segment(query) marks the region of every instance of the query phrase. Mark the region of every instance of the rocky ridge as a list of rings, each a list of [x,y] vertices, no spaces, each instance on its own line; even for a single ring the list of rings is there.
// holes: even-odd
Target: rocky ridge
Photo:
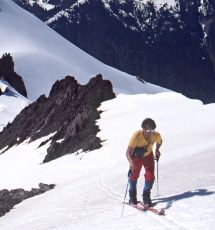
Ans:
[[[26,199],[30,198],[34,196],[39,195],[54,188],[55,186],[55,184],[49,184],[51,185],[40,183],[39,186],[39,188],[33,188],[29,191],[25,191],[25,190],[20,188],[11,190],[10,191],[6,189],[0,190],[0,217],[4,215],[12,209],[13,209],[14,206],[19,203]]]
[[[79,150],[88,151],[102,147],[101,146],[101,140],[96,135],[100,128],[96,124],[96,119],[99,119],[101,111],[96,110],[102,102],[116,97],[113,91],[111,82],[107,80],[103,80],[101,74],[100,74],[93,78],[85,85],[78,84],[74,77],[68,76],[54,84],[51,90],[48,99],[45,95],[41,95],[36,101],[25,108],[17,116],[12,123],[9,123],[0,134],[0,149],[4,149],[6,151],[13,146],[19,144],[29,138],[30,142],[34,141],[42,137],[50,135],[45,142],[41,143],[40,146],[50,142],[44,162],[47,162],[69,153],[73,153]]]

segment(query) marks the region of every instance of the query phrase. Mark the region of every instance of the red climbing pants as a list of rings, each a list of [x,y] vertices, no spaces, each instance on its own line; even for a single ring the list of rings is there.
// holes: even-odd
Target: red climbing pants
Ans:
[[[137,157],[134,157],[133,161],[135,165],[135,173],[130,175],[130,179],[133,181],[137,180],[139,178],[140,172],[142,168],[143,165],[145,169],[145,181],[150,182],[155,180],[154,171],[154,156],[152,151],[148,156],[143,157],[142,159],[138,159]]]

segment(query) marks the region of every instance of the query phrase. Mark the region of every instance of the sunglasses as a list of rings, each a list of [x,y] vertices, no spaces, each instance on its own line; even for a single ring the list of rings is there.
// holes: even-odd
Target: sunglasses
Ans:
[[[156,131],[154,130],[145,129],[146,132],[149,133],[154,133]]]

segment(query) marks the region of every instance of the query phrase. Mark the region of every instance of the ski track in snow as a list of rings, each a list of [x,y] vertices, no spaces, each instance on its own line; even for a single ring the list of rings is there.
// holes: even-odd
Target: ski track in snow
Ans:
[[[107,195],[112,198],[117,199],[120,201],[121,200],[121,196],[119,196],[119,195],[115,189],[111,186],[105,183],[105,180],[103,176],[102,170],[98,168],[97,179],[98,188],[101,190]]]

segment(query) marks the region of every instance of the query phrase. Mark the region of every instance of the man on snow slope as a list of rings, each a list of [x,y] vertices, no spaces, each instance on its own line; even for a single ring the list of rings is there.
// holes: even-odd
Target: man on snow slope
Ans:
[[[131,139],[127,150],[126,155],[130,164],[130,172],[129,181],[130,185],[129,194],[130,198],[129,202],[135,205],[137,204],[137,180],[139,176],[143,165],[145,169],[145,183],[143,191],[143,201],[145,205],[150,206],[152,204],[150,195],[153,184],[155,179],[154,172],[154,163],[153,146],[156,141],[156,148],[155,152],[156,160],[158,160],[161,154],[159,150],[162,143],[162,139],[159,133],[155,131],[156,123],[150,118],[146,118],[142,123],[142,129],[134,133]]]

